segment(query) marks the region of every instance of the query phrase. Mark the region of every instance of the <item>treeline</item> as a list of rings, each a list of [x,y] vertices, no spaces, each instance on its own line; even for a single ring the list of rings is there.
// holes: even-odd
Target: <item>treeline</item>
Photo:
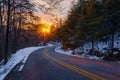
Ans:
[[[15,53],[17,49],[23,48],[28,46],[32,46],[38,44],[35,42],[39,42],[37,41],[38,39],[38,35],[36,30],[39,25],[34,22],[38,21],[39,18],[33,14],[33,8],[34,10],[33,6],[35,5],[33,5],[28,1],[30,0],[0,0],[0,61],[4,60],[5,65],[6,64],[8,60],[8,57],[12,54],[10,53]]]
[[[63,45],[63,49],[71,48],[73,50],[81,46],[84,46],[85,43],[91,43],[91,50],[94,50],[94,46],[96,42],[108,42],[109,40],[109,44],[108,48],[110,49],[110,56],[114,55],[113,54],[114,48],[114,42],[117,35],[117,38],[120,37],[120,0],[79,0],[77,4],[72,7],[71,11],[70,11],[67,19],[62,27],[57,30],[56,31],[54,37],[59,40],[62,41]]]

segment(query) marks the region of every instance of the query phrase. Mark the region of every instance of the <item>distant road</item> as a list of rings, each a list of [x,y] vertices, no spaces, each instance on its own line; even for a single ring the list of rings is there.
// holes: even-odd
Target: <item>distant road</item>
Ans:
[[[120,80],[120,64],[100,61],[93,60],[71,56],[60,54],[59,54],[54,51],[54,47],[48,47],[50,48],[46,48],[38,50],[32,53],[29,57],[23,69],[23,70],[19,76],[10,80]]]

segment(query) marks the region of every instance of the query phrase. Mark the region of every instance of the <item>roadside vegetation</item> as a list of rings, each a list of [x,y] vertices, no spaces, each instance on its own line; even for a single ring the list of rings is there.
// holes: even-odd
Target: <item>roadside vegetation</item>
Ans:
[[[80,54],[78,55],[85,54],[94,55],[102,57],[106,60],[120,60],[120,4],[120,0],[79,0],[78,3],[75,4],[70,11],[68,16],[62,27],[61,27],[55,31],[53,35],[55,39],[60,40],[62,43],[63,44],[62,49],[67,50],[68,48],[74,51],[73,55],[74,54]]]

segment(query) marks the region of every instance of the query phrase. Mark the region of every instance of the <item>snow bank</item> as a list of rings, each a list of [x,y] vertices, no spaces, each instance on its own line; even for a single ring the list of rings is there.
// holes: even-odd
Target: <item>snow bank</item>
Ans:
[[[67,51],[62,50],[61,47],[62,46],[59,46],[55,48],[55,50],[58,54],[59,53],[72,56],[83,58],[91,59],[100,60],[101,58],[102,57],[93,56],[85,54],[79,55],[77,54],[73,55],[72,53],[73,51],[68,49]]]
[[[44,48],[42,47],[27,47],[29,48],[25,48],[18,51],[14,54],[13,54],[9,60],[8,61],[6,65],[4,65],[0,66],[0,80],[3,80],[5,77],[12,69],[14,67],[20,62],[23,60],[24,62],[25,63],[29,55],[36,50],[41,49],[39,48]],[[24,65],[22,65],[20,69],[21,71]]]
[[[111,40],[107,40],[109,41],[101,42],[103,41],[99,42],[94,42],[94,48],[97,52],[98,51],[102,53],[105,53],[105,50],[102,49],[106,48],[110,49]],[[92,43],[91,42],[87,42],[82,45],[84,46],[79,46],[81,47],[77,48],[77,51],[82,52],[83,52],[87,53],[92,47]],[[113,36],[115,37],[114,42],[114,48],[116,48],[120,49],[120,37],[117,37],[118,35]]]
[[[93,55],[81,54],[82,55],[77,55],[83,58],[92,59],[97,60],[101,60],[102,58],[103,57],[98,57]]]
[[[50,47],[55,45],[52,45],[54,44],[49,43],[46,45]]]
[[[72,55],[72,53],[73,51],[69,49],[66,51],[62,50],[61,47],[62,46],[59,46],[56,48],[55,49],[56,52],[68,55]]]

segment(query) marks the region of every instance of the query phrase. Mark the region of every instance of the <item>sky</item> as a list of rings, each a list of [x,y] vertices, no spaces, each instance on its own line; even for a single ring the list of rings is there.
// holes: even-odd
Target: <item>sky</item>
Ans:
[[[52,10],[48,11],[50,12],[50,14],[54,14],[54,17],[57,17],[65,19],[66,18],[69,11],[73,2],[78,1],[76,0],[65,0],[61,2],[59,8],[60,9]],[[38,9],[38,6],[42,4],[42,5],[45,4],[47,5],[44,7],[48,7],[50,6],[46,4],[48,3],[44,2],[46,0],[30,0],[32,3],[36,5],[36,10],[38,11],[36,11],[38,15],[40,15],[42,19],[47,20],[47,21],[51,21],[51,20],[53,16],[49,15],[49,14],[43,13],[41,9]],[[48,19],[49,19],[50,20],[48,20]]]

